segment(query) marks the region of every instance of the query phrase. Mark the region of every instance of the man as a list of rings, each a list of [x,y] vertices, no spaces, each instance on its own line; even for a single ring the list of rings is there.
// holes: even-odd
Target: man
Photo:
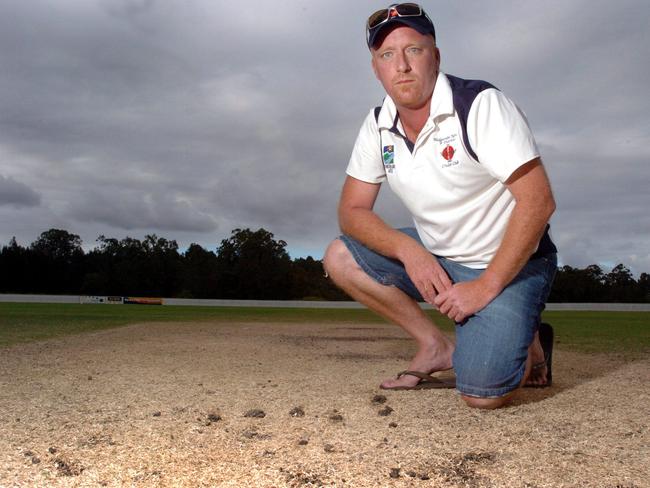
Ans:
[[[470,407],[495,408],[506,404],[525,382],[539,387],[550,383],[549,343],[545,333],[546,352],[539,341],[539,321],[556,268],[556,250],[547,233],[549,219],[555,208],[550,185],[525,117],[500,91],[485,82],[470,82],[440,73],[440,57],[432,21],[418,4],[394,4],[373,14],[367,22],[367,40],[373,68],[387,95],[380,109],[371,111],[361,128],[349,163],[339,205],[339,221],[343,235],[328,246],[324,260],[325,269],[334,282],[356,300],[399,325],[417,341],[418,349],[405,373],[381,383],[383,389],[413,389],[443,385],[429,374],[454,368],[458,392]],[[396,230],[391,228],[372,210],[381,185],[385,180],[413,215],[415,228]],[[456,322],[456,344],[442,333],[417,304],[422,299]]]

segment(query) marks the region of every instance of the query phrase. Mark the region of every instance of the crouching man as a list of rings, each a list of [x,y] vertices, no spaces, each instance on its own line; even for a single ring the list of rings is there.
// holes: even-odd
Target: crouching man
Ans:
[[[339,203],[339,221],[343,235],[330,244],[324,258],[325,269],[334,282],[356,300],[402,327],[417,342],[418,349],[405,372],[380,384],[383,389],[409,389],[450,386],[430,375],[453,367],[456,377],[455,387],[470,407],[495,408],[506,404],[521,385],[543,386],[550,385],[550,350],[553,330],[546,326],[540,332],[540,320],[556,269],[556,249],[548,234],[548,221],[555,208],[551,188],[526,118],[513,102],[487,82],[461,79],[441,72],[433,22],[418,4],[394,4],[371,15],[367,23],[367,39],[373,71],[387,93],[382,105],[368,113],[353,149]],[[387,182],[413,216],[414,228],[392,229],[372,210],[382,183]],[[417,302],[426,301],[456,323],[455,342],[443,334]]]

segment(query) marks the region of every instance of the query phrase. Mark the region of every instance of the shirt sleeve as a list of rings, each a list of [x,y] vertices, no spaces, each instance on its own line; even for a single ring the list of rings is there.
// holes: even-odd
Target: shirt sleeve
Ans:
[[[480,162],[490,174],[502,182],[506,181],[517,168],[539,156],[537,145],[525,115],[513,102],[497,89],[490,88],[481,92],[476,98],[470,110],[467,123],[467,134],[471,145],[477,155]]]
[[[377,184],[386,180],[386,174],[383,163],[380,146],[380,136],[376,120],[374,114],[374,110],[371,110],[361,127],[354,146],[346,172],[350,176],[356,179],[369,183]]]

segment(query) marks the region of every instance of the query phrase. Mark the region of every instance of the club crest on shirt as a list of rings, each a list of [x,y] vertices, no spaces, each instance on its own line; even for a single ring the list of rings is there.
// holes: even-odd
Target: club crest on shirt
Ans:
[[[439,153],[445,161],[442,167],[447,168],[459,164],[459,160],[454,158],[457,154],[457,150],[458,134],[452,134],[446,136],[434,138],[437,143],[438,143]]]
[[[382,157],[384,166],[387,173],[393,173],[395,167],[394,158],[394,145],[388,145],[383,147],[383,153]]]
[[[452,145],[447,145],[442,151],[442,155],[445,160],[450,161],[452,160],[455,152],[455,150]]]

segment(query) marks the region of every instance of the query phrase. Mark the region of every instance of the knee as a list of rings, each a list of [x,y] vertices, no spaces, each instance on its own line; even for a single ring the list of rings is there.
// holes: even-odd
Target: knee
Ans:
[[[334,239],[330,244],[326,250],[323,259],[323,267],[328,276],[336,282],[338,282],[346,269],[350,269],[351,265],[356,267],[356,262],[343,242],[339,239]]]
[[[466,396],[461,394],[461,397],[469,407],[483,409],[495,409],[500,408],[506,405],[511,402],[512,398],[512,393],[501,397],[493,398],[486,398]]]

